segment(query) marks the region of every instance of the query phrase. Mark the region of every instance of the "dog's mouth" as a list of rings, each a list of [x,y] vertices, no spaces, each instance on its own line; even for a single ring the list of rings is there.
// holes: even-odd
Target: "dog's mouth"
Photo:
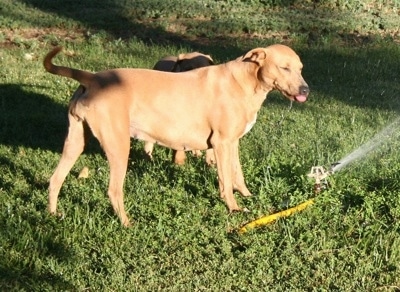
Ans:
[[[308,86],[301,86],[297,94],[293,94],[293,92],[288,92],[291,90],[286,90],[282,88],[277,84],[276,88],[284,95],[289,99],[297,102],[302,103],[306,101],[309,94],[309,90]]]
[[[303,103],[307,101],[308,94],[302,94],[292,95],[286,92],[282,92],[289,100],[299,102],[299,103]]]
[[[307,95],[297,95],[290,97],[294,99],[292,100],[294,100],[301,103],[305,102],[307,99]]]

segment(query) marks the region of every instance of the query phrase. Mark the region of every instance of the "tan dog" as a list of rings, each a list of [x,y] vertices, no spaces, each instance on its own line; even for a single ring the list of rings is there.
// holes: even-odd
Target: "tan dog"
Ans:
[[[184,72],[203,67],[214,65],[214,63],[211,56],[196,52],[191,53],[181,53],[178,57],[172,56],[168,56],[163,58],[156,63],[153,69],[156,70],[170,72]],[[183,165],[185,163],[186,157],[185,151],[179,150],[174,150],[174,162],[179,165]],[[206,161],[208,165],[215,164],[215,159],[214,154],[212,149],[208,149],[206,152]],[[152,155],[154,144],[150,142],[145,142],[145,151],[148,156],[152,159]],[[201,152],[198,150],[192,150],[193,154],[197,156],[201,156]]]
[[[71,168],[84,149],[86,133],[89,128],[102,145],[110,165],[110,175],[108,193],[113,209],[118,215],[123,225],[128,226],[130,222],[125,211],[123,196],[123,184],[126,173],[130,148],[130,137],[162,145],[177,150],[202,150],[213,148],[217,162],[217,167],[220,195],[231,212],[240,210],[232,191],[237,190],[244,196],[251,195],[245,183],[239,159],[239,139],[250,130],[256,120],[257,114],[268,92],[277,89],[289,99],[301,102],[306,101],[310,89],[301,74],[302,64],[296,53],[287,46],[273,45],[265,48],[257,48],[234,60],[220,65],[210,66],[178,74],[145,69],[115,69],[94,73],[53,65],[51,60],[62,48],[55,48],[44,58],[44,66],[48,72],[77,80],[81,84],[70,101],[69,110],[69,128],[61,159],[50,180],[49,191],[49,212],[55,213],[60,189]]]

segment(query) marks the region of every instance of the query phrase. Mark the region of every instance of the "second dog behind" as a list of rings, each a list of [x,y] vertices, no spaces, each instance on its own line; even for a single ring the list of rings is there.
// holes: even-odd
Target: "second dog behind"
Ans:
[[[214,65],[214,62],[210,55],[205,55],[196,51],[191,53],[181,53],[178,57],[174,56],[167,56],[158,61],[153,68],[154,70],[170,72],[184,72],[203,67]],[[185,151],[180,150],[176,151],[174,149],[174,162],[179,165],[183,165],[185,163],[186,157]],[[216,163],[213,151],[211,148],[206,151],[206,161],[208,165],[212,165]],[[150,142],[146,142],[144,147],[147,155],[152,159],[152,155],[154,144]],[[202,152],[199,150],[193,150],[192,152],[195,156],[200,157]]]
[[[214,65],[214,62],[210,55],[206,55],[198,52],[193,52],[189,53],[181,53],[178,57],[174,56],[167,56],[158,61],[153,68],[155,70],[170,72],[184,72],[203,67],[205,67],[210,65]]]

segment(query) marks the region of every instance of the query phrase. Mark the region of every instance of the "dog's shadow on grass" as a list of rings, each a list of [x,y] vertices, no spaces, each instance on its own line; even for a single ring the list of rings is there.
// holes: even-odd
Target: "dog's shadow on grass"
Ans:
[[[35,93],[29,85],[11,84],[2,84],[0,87],[0,145],[9,148],[10,154],[0,154],[0,163],[7,166],[14,173],[21,172],[26,180],[32,185],[43,190],[47,188],[47,182],[39,181],[33,172],[13,158],[15,153],[19,153],[20,149],[30,149],[42,151],[48,151],[61,154],[64,142],[68,129],[67,106],[52,100],[46,95]],[[99,143],[91,138],[84,152],[87,154],[94,153],[102,153]],[[13,188],[1,180],[0,185],[6,189]]]
[[[67,105],[55,102],[45,95],[33,92],[29,85],[11,84],[2,84],[0,87],[0,144],[14,148],[20,147],[20,146],[33,149],[49,150],[56,153],[61,153],[68,129],[68,112]],[[95,153],[102,152],[99,144],[95,138],[91,137],[88,142],[83,153]],[[135,157],[137,156],[144,157],[144,152],[142,153],[135,153]]]
[[[0,142],[1,148],[0,159],[0,163],[12,174],[20,173],[29,185],[34,186],[35,189],[44,190],[48,187],[47,181],[44,181],[31,170],[30,166],[18,160],[15,156],[25,152],[30,149],[41,152],[48,150],[57,153],[61,152],[67,128],[67,111],[66,106],[55,102],[46,96],[41,94],[35,93],[29,85],[11,84],[2,84],[0,87]],[[14,189],[15,179],[8,179],[0,179],[0,188],[7,190]],[[27,188],[23,195],[29,202],[31,193]],[[34,156],[31,164],[35,163]],[[30,160],[30,156],[25,158]]]
[[[65,137],[67,129],[67,110],[66,106],[56,103],[46,96],[41,94],[35,93],[28,89],[23,85],[15,84],[2,84],[0,87],[0,144],[14,147],[23,146],[28,148],[48,150],[60,152],[62,149],[62,142]]]

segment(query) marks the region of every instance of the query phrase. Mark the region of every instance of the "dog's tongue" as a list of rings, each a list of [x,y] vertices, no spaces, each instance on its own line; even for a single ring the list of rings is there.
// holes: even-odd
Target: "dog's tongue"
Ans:
[[[296,97],[295,95],[295,99],[297,102],[301,102],[301,103],[306,101],[307,97],[306,95],[297,95]]]

